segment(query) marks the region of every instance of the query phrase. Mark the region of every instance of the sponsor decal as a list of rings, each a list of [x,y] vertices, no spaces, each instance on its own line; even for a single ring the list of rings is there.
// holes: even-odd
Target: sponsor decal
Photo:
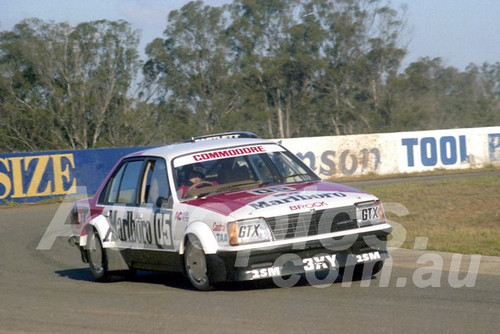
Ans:
[[[276,186],[274,187],[268,187],[266,188],[249,191],[247,192],[249,193],[259,195],[263,195],[280,192],[295,191],[295,188],[290,187],[286,186]],[[283,195],[287,195],[285,194],[280,194]]]
[[[336,255],[327,255],[323,256],[317,256],[310,258],[303,259],[303,267],[305,271],[310,271],[326,269],[330,268],[334,268],[335,266]]]
[[[340,192],[326,192],[324,193],[318,193],[310,195],[292,195],[283,198],[271,200],[265,200],[252,203],[248,204],[255,209],[260,209],[274,206],[301,201],[304,201],[314,199],[337,198],[342,198],[348,196],[344,193]]]
[[[223,224],[221,224],[214,222],[212,226],[212,231],[217,232],[224,232],[225,230],[225,225]]]
[[[225,224],[218,223],[214,222],[212,226],[212,231],[215,232],[214,235],[218,243],[223,243],[227,244],[229,241],[228,234],[226,233],[226,229]]]
[[[125,217],[120,217],[117,210],[108,210],[108,219],[111,227],[105,237],[104,241],[111,241],[112,235],[121,241],[143,246],[152,245],[162,249],[173,249],[172,229],[171,225],[172,219],[172,211],[158,211],[154,213],[153,221],[134,217],[133,211],[127,211]]]
[[[289,206],[289,209],[292,211],[304,209],[314,209],[320,207],[327,206],[327,203],[323,201],[321,202],[317,202],[302,204],[300,204]]]
[[[302,259],[302,264],[304,272],[314,271],[318,270],[322,270],[336,267],[336,257],[335,253],[330,255],[323,255],[306,258]],[[274,277],[281,276],[282,271],[280,267],[274,266],[265,268],[250,270],[245,273],[251,275],[251,279],[256,279]]]
[[[356,255],[356,259],[357,263],[359,263],[371,261],[379,259],[381,259],[381,256],[379,252],[377,251],[375,252],[373,252],[361,254]]]
[[[218,243],[227,243],[229,242],[228,237],[229,236],[225,233],[216,233],[215,236]]]
[[[274,152],[280,152],[286,150],[280,146],[273,144],[263,144],[261,145],[242,146],[233,148],[226,148],[216,149],[208,151],[202,152],[193,152],[187,155],[175,158],[173,163],[176,168],[184,165],[191,164],[198,162],[203,162],[218,159],[222,159],[241,156]]]
[[[328,255],[320,255],[302,259],[302,268],[305,273],[336,268],[338,265],[336,262],[336,254],[330,254]],[[256,279],[277,277],[282,275],[282,268],[279,266],[273,266],[246,271],[246,274],[251,276],[250,279]],[[360,263],[374,261],[381,259],[379,251],[364,253],[355,255],[356,263]]]
[[[182,220],[182,213],[183,212],[179,211],[177,212],[176,212],[174,217],[175,221],[179,221],[178,222]]]
[[[269,267],[267,268],[257,269],[245,272],[247,273],[245,274],[251,274],[251,278],[249,279],[256,279],[272,277],[281,276],[281,271],[280,267]]]
[[[174,216],[174,220],[177,222],[183,222],[185,223],[189,221],[189,212],[187,212],[177,211]]]
[[[198,162],[203,161],[231,157],[244,155],[251,154],[256,154],[266,152],[263,146],[250,146],[252,147],[247,147],[231,149],[214,151],[205,153],[201,153],[193,155],[193,159]]]

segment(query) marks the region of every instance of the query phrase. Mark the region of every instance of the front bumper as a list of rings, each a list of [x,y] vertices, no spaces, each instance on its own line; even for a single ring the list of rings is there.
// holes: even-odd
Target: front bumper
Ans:
[[[297,243],[291,243],[270,248],[258,248],[235,251],[220,251],[212,255],[207,255],[210,282],[231,281],[242,281],[285,276],[330,270],[342,270],[347,267],[354,267],[360,265],[380,268],[389,255],[387,251],[387,236],[391,233],[391,228],[353,235],[348,238],[328,238]]]

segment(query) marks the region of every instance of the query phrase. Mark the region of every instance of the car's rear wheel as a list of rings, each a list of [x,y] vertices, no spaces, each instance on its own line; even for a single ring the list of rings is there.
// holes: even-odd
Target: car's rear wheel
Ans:
[[[210,290],[213,288],[210,282],[208,274],[207,263],[206,257],[199,239],[194,236],[189,236],[186,242],[186,246],[184,254],[184,261],[185,271],[188,278],[191,283],[196,289],[205,291]]]
[[[90,269],[93,276],[97,281],[103,281],[107,280],[109,273],[107,269],[107,259],[105,251],[102,246],[102,244],[98,233],[94,228],[88,233],[87,250],[87,256],[89,264]]]

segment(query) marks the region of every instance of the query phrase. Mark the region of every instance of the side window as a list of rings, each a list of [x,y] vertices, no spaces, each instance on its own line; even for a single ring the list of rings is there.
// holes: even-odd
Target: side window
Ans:
[[[120,184],[126,164],[123,164],[118,171],[109,181],[99,199],[99,203],[115,203],[117,199]]]
[[[136,203],[137,186],[139,181],[141,170],[143,164],[143,160],[124,161],[107,184],[99,198],[99,203],[104,204],[111,204],[115,203],[132,204]]]
[[[279,153],[272,153],[270,156],[273,162],[281,176],[285,178],[289,176],[290,175],[292,175],[300,173],[306,173],[303,171],[298,171],[299,166],[294,165],[290,162],[290,158],[283,154]]]
[[[134,161],[127,162],[120,185],[118,195],[117,203],[134,204],[136,203],[137,193],[137,188],[140,178],[143,161],[141,160]]]
[[[275,171],[273,174],[274,168],[269,160],[264,159],[265,155],[253,155],[249,157],[256,174],[258,175],[258,179],[264,182],[273,182],[276,178]]]
[[[145,170],[141,195],[141,203],[146,203],[155,205],[159,197],[162,197],[166,199],[170,198],[170,190],[167,177],[167,170],[165,161],[162,159],[157,159],[155,160],[149,160],[146,165]]]
[[[310,174],[303,163],[292,155],[287,153],[276,153],[269,154],[280,175],[284,180],[286,182],[296,182],[312,180],[316,178],[315,174]]]

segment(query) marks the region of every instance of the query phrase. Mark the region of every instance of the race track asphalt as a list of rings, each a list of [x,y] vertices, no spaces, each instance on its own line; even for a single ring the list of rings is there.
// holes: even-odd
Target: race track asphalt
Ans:
[[[81,262],[77,249],[69,245],[63,237],[56,238],[48,250],[37,250],[40,241],[59,208],[58,204],[0,208],[0,333],[172,333],[177,332],[230,333],[333,333],[337,332],[362,333],[498,333],[500,328],[500,258],[493,257],[398,249],[391,250],[392,259],[376,277],[359,281],[344,280],[315,282],[305,277],[292,288],[279,288],[271,281],[223,284],[216,291],[206,292],[194,291],[182,275],[176,274],[140,272],[132,279],[118,278],[108,283],[98,283],[94,281],[87,266]]]

